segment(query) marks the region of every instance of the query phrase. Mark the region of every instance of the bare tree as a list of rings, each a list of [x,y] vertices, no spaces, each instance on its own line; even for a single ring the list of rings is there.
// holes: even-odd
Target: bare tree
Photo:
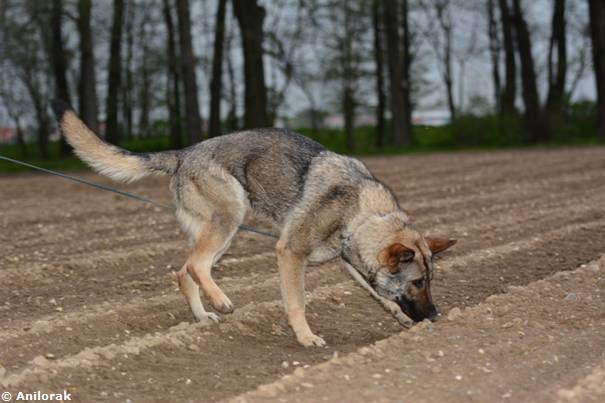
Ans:
[[[546,112],[548,119],[552,122],[554,118],[562,114],[563,103],[565,95],[565,90],[567,71],[567,40],[565,12],[565,0],[554,0],[554,8],[552,20],[552,30],[549,47],[548,58],[548,93],[546,107]],[[556,50],[556,63],[555,60],[555,48]]]
[[[412,141],[410,126],[406,121],[410,113],[406,108],[406,104],[404,98],[410,95],[404,93],[409,90],[409,86],[403,86],[402,64],[401,55],[401,44],[399,32],[399,8],[396,0],[385,0],[383,4],[383,14],[385,29],[385,35],[387,50],[387,55],[389,74],[389,80],[391,111],[391,126],[393,143],[396,147],[407,146],[411,145]],[[407,13],[403,13],[404,18],[407,18]]]
[[[93,39],[90,20],[91,16],[91,0],[78,0],[78,13],[77,24],[80,40],[79,44],[80,54],[80,78],[78,87],[79,109],[80,115],[83,121],[95,132],[99,133],[98,116],[98,110],[96,84],[95,64]]]
[[[198,87],[195,69],[196,63],[192,46],[189,0],[176,0],[179,30],[180,50],[180,59],[184,89],[186,116],[186,124],[188,143],[193,144],[202,139],[202,124],[199,107],[198,94]]]
[[[123,62],[124,84],[121,88],[121,107],[123,127],[123,132],[127,138],[132,138],[133,134],[133,69],[134,35],[135,11],[135,5],[133,0],[126,0],[125,27],[125,48],[126,54]]]
[[[167,100],[169,111],[170,137],[170,143],[172,147],[179,148],[182,146],[181,131],[181,116],[180,101],[181,97],[180,92],[180,82],[181,82],[178,65],[178,60],[176,50],[176,45],[174,25],[170,4],[170,0],[163,0],[163,9],[164,21],[166,26],[167,36],[167,73],[168,77],[167,94]]]
[[[35,2],[16,3],[9,14],[4,8],[0,28],[2,35],[0,46],[2,53],[1,63],[10,65],[16,79],[22,86],[24,95],[28,98],[30,107],[36,124],[36,135],[40,155],[44,158],[50,157],[48,148],[50,129],[50,119],[48,113],[48,99],[50,95],[50,90],[48,83],[53,81],[48,61],[51,57],[51,36],[48,30],[50,26],[48,22],[45,3]],[[24,46],[24,44],[40,44],[44,46]]]
[[[376,95],[377,99],[376,114],[376,146],[381,148],[384,144],[385,124],[385,119],[386,97],[384,89],[384,56],[382,28],[381,17],[382,9],[380,0],[373,0],[372,7],[372,17],[374,37],[374,52],[376,83]]]
[[[51,53],[51,63],[53,70],[55,85],[55,96],[69,103],[70,98],[66,75],[67,65],[67,57],[64,47],[62,29],[63,5],[63,0],[53,0],[51,8],[51,18],[50,18],[52,34]],[[71,148],[62,136],[60,142],[60,151],[61,155],[67,155],[71,152]]]
[[[410,144],[414,141],[412,129],[412,110],[413,106],[411,101],[412,91],[413,91],[411,78],[412,72],[412,37],[409,20],[409,0],[401,0],[402,38],[402,47],[401,51],[402,55],[402,82],[401,82],[403,102],[404,112],[404,132],[408,133]]]
[[[124,0],[114,0],[113,5],[113,18],[110,42],[110,54],[108,70],[108,86],[106,104],[106,124],[105,137],[108,142],[115,143],[119,142],[121,135],[118,123],[118,106],[121,81],[121,53],[122,37],[124,14]]]
[[[150,43],[151,39],[149,34],[150,16],[150,10],[146,8],[140,11],[141,17],[138,29],[138,40],[141,49],[140,62],[137,75],[139,79],[138,82],[139,92],[138,100],[140,108],[139,124],[138,127],[139,135],[143,135],[148,132],[149,127],[150,113],[152,106],[152,96],[153,92],[152,85],[153,82],[152,77],[153,73],[150,61],[150,56],[152,56],[152,51]],[[167,60],[165,64],[176,63],[176,60]],[[170,85],[170,75],[168,78],[168,85]]]
[[[421,4],[430,21],[436,21],[440,29],[435,31],[434,27],[427,27],[424,34],[431,40],[433,50],[440,64],[440,71],[446,93],[448,108],[452,121],[456,116],[456,106],[454,98],[453,87],[452,57],[453,53],[453,22],[451,14],[451,0],[431,0],[430,2],[422,1]]]
[[[597,92],[597,132],[600,138],[605,138],[605,3],[601,0],[589,0],[590,31],[592,40],[593,60]]]
[[[544,120],[539,98],[530,34],[523,13],[521,5],[521,0],[513,0],[515,30],[516,28],[517,47],[521,63],[522,91],[525,108],[525,122],[532,141],[544,141],[549,139],[549,133]]]
[[[496,110],[501,111],[502,91],[500,68],[500,64],[501,44],[500,37],[498,34],[498,23],[495,15],[494,4],[494,0],[487,0],[488,29],[489,47],[492,66],[492,73],[494,89],[494,97],[496,106]]]
[[[16,96],[20,89],[18,87],[18,83],[11,79],[8,66],[4,65],[2,69],[0,69],[0,105],[2,105],[6,111],[8,116],[13,122],[16,132],[17,144],[21,158],[27,158],[28,154],[27,146],[25,142],[23,128],[21,124],[22,119],[26,112],[27,106],[25,106],[21,98]]]
[[[221,102],[223,63],[223,58],[226,10],[227,0],[219,0],[216,14],[215,23],[214,50],[212,65],[212,76],[210,88],[211,93],[210,102],[209,133],[209,137],[214,137],[221,134]]]
[[[225,42],[225,49],[227,49],[226,64],[229,87],[228,96],[229,110],[227,115],[226,124],[228,130],[233,131],[237,130],[239,128],[238,113],[237,88],[235,76],[235,71],[233,63],[231,50],[234,36],[231,25]]]
[[[505,53],[505,84],[502,92],[500,104],[501,107],[500,112],[505,115],[512,115],[516,113],[516,109],[515,105],[517,84],[516,83],[517,69],[516,64],[515,47],[513,33],[513,20],[509,5],[508,0],[498,0],[500,12],[500,18],[502,30],[502,34]]]
[[[267,106],[267,91],[265,83],[263,60],[263,21],[265,17],[265,10],[262,6],[258,5],[257,0],[233,0],[233,9],[241,31],[243,55],[244,59],[245,99],[244,124],[244,128],[264,127],[270,125]]]
[[[296,10],[288,9],[281,9],[273,14],[273,18],[267,22],[268,27],[265,33],[265,44],[264,49],[265,55],[269,56],[269,75],[270,81],[268,87],[268,115],[271,123],[275,122],[279,114],[279,110],[286,98],[286,94],[292,83],[296,83],[300,77],[299,70],[304,70],[303,63],[298,60],[300,53],[299,49],[302,43],[304,30],[308,23],[308,19],[305,10],[309,6],[304,2],[297,2]]]

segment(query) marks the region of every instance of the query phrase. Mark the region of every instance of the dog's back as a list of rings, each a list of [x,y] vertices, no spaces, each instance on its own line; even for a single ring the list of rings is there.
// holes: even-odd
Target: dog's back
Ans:
[[[267,128],[234,133],[204,141],[183,151],[181,156],[182,164],[175,175],[197,175],[204,172],[209,163],[216,164],[235,178],[245,190],[253,210],[278,222],[302,194],[308,171],[315,157],[328,151],[320,144],[303,136],[283,129]]]

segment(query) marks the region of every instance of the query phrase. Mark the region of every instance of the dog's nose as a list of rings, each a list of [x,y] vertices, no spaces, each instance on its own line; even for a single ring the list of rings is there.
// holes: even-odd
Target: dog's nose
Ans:
[[[438,313],[435,306],[433,305],[432,304],[429,308],[427,318],[432,321],[437,318]]]

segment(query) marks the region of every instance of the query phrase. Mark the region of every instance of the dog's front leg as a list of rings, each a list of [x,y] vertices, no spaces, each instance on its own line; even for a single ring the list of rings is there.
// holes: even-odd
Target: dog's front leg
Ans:
[[[285,309],[288,319],[289,324],[293,330],[300,344],[306,347],[313,346],[324,346],[325,342],[322,338],[314,334],[311,330],[307,322],[305,315],[304,276],[306,258],[299,256],[291,250],[280,241],[277,245],[276,250],[280,279],[281,288]]]

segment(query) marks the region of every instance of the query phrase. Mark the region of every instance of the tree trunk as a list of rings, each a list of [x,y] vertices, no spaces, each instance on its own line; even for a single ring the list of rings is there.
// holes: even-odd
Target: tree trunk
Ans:
[[[233,0],[233,4],[234,12],[240,28],[241,33],[244,62],[245,96],[244,128],[264,127],[270,125],[270,121],[267,109],[267,93],[265,82],[263,60],[263,22],[265,15],[265,9],[257,4],[257,0]]]
[[[234,131],[238,129],[239,125],[237,111],[237,96],[235,75],[232,58],[230,51],[227,57],[227,72],[229,84],[229,102],[230,106],[227,118],[227,127],[230,131]],[[227,46],[227,49],[230,49],[230,46]],[[229,45],[231,42],[229,40]]]
[[[411,65],[412,61],[411,48],[411,36],[409,26],[408,0],[402,0],[402,12],[403,46],[402,52],[403,56],[402,65],[402,77],[401,88],[403,101],[404,115],[404,120],[403,122],[405,135],[409,142],[409,146],[413,144],[414,140],[412,132],[412,121],[411,84]]]
[[[10,108],[7,108],[7,112],[9,116],[13,121],[15,126],[17,143],[20,157],[24,159],[28,158],[28,153],[27,146],[25,142],[24,135],[21,125],[20,120],[20,114],[10,110]]]
[[[345,86],[343,93],[343,109],[345,132],[345,141],[347,149],[351,151],[355,149],[354,127],[355,107],[355,101],[352,88]]]
[[[113,5],[113,18],[110,42],[110,55],[108,71],[108,88],[106,104],[106,122],[105,137],[108,142],[116,144],[120,139],[120,131],[118,125],[118,103],[121,84],[121,47],[122,29],[124,17],[124,0],[114,0]]]
[[[552,21],[552,32],[550,42],[548,57],[548,75],[549,87],[546,108],[547,117],[551,123],[563,114],[563,107],[567,70],[566,30],[565,11],[565,0],[554,0],[554,9]],[[555,70],[554,53],[555,47],[557,51],[556,69]]]
[[[500,112],[503,115],[512,115],[516,114],[515,102],[516,100],[516,76],[517,72],[514,39],[513,34],[513,22],[508,3],[508,0],[498,0],[501,17],[502,32],[505,55],[505,83],[500,102],[501,107]]]
[[[209,137],[214,137],[221,134],[221,114],[220,110],[221,103],[222,81],[222,70],[224,42],[226,4],[227,0],[219,0],[218,9],[217,9],[215,26],[214,49],[211,84],[210,88],[211,92],[210,115],[209,122]]]
[[[181,128],[180,91],[179,85],[181,81],[179,76],[178,61],[176,51],[176,44],[174,36],[174,27],[169,0],[163,0],[163,10],[167,33],[167,46],[168,68],[168,86],[167,97],[169,109],[170,135],[170,143],[172,148],[182,148]]]
[[[96,81],[92,34],[90,22],[91,12],[91,0],[78,0],[78,8],[79,16],[77,22],[80,40],[80,79],[78,88],[79,96],[79,110],[82,121],[95,132],[99,133],[97,96],[96,89]]]
[[[600,138],[605,139],[605,5],[602,0],[589,0],[590,26],[593,54],[593,60],[596,83],[597,91],[597,133]]]
[[[134,5],[133,1],[130,1],[125,4],[127,9],[125,22],[126,38],[126,57],[124,63],[125,82],[122,88],[122,106],[124,133],[127,139],[132,138],[133,134],[133,76],[132,67],[134,36],[134,9],[133,11]]]
[[[496,108],[497,111],[501,111],[501,101],[502,93],[500,71],[500,56],[501,48],[500,39],[498,35],[498,25],[495,17],[493,0],[487,0],[488,28],[489,46],[492,65],[492,73],[494,89],[494,96]]]
[[[198,89],[196,75],[196,62],[193,51],[192,45],[189,0],[176,0],[179,30],[179,36],[181,55],[180,61],[181,61],[182,74],[185,97],[186,120],[187,138],[190,145],[199,141],[203,138],[202,133],[202,124],[199,107],[198,96]]]
[[[372,6],[372,14],[374,37],[374,53],[376,77],[376,95],[377,99],[376,116],[376,131],[375,136],[376,146],[380,148],[384,146],[385,119],[384,116],[385,112],[386,96],[384,90],[384,59],[383,40],[381,18],[381,0],[374,0]]]
[[[37,137],[40,153],[42,158],[46,159],[49,157],[48,148],[48,143],[50,128],[50,121],[47,112],[47,106],[44,101],[41,91],[39,80],[34,76],[36,73],[29,70],[23,73],[23,78],[22,80],[29,94],[34,106],[35,116],[37,123]]]
[[[437,16],[437,18],[445,39],[443,46],[443,78],[446,89],[447,101],[451,119],[453,121],[456,117],[456,108],[453,93],[453,85],[452,60],[452,31],[449,1],[440,1],[435,3],[435,9]]]
[[[149,47],[149,38],[146,29],[148,22],[147,14],[145,19],[143,19],[139,28],[139,43],[141,43],[141,57],[140,74],[141,78],[139,90],[140,113],[138,129],[139,136],[147,136],[149,125],[149,118],[151,99],[151,88],[149,61],[150,48]],[[169,59],[166,63],[176,63],[176,61]],[[170,86],[170,73],[168,73],[168,86]]]
[[[537,87],[536,76],[534,66],[534,61],[532,53],[531,40],[527,25],[523,15],[520,0],[513,0],[514,10],[514,19],[516,31],[517,46],[521,63],[522,93],[525,106],[525,117],[526,125],[530,135],[530,140],[535,142],[549,140],[549,134],[543,118]]]
[[[51,25],[52,29],[51,62],[53,70],[55,85],[55,97],[64,101],[70,104],[70,99],[68,86],[66,76],[67,65],[66,54],[63,43],[62,29],[63,4],[62,0],[52,0]],[[68,144],[63,136],[61,136],[60,145],[60,154],[64,156],[71,154],[71,148]]]
[[[387,50],[387,56],[389,73],[389,77],[391,116],[392,121],[391,125],[393,146],[398,147],[411,145],[411,137],[405,123],[406,118],[409,112],[405,109],[405,104],[402,83],[402,70],[400,54],[400,44],[397,1],[393,0],[385,0],[383,12]]]
[[[24,134],[19,122],[17,120],[16,125],[16,134],[18,147],[20,151],[20,157],[24,159],[28,157],[28,153],[27,146],[24,139]]]

